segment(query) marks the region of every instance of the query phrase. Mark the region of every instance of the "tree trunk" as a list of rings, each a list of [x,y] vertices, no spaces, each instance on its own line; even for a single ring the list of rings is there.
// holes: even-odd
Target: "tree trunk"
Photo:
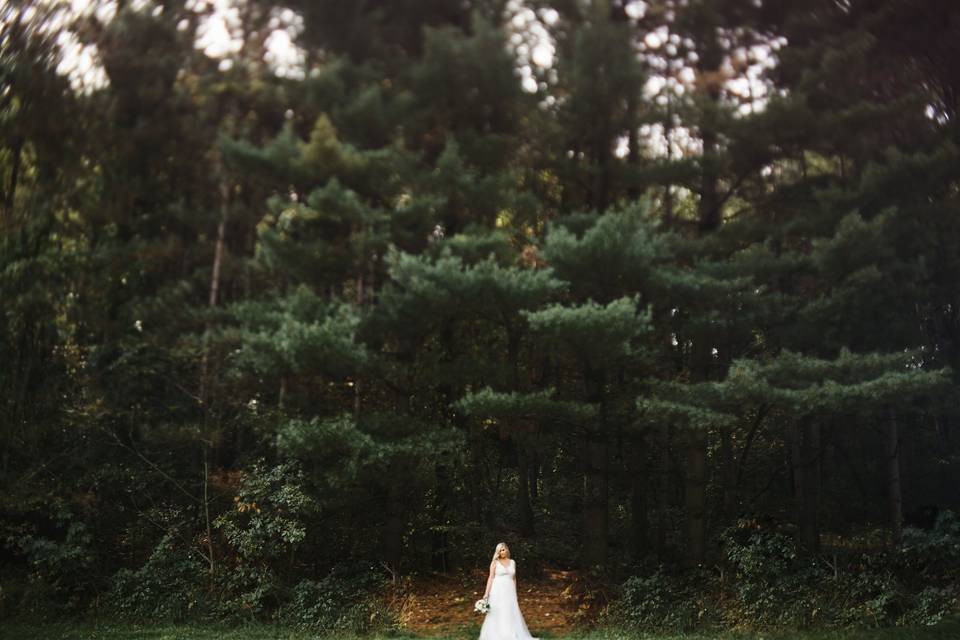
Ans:
[[[720,449],[722,465],[722,500],[723,512],[728,519],[736,515],[736,482],[735,465],[733,453],[732,434],[731,429],[723,427],[720,431]]]
[[[797,520],[799,523],[800,517],[800,506],[802,498],[802,476],[801,435],[800,428],[797,424],[791,423],[786,427],[785,434],[785,439],[788,457],[788,464],[790,472],[790,479],[796,506]]]
[[[668,526],[667,517],[669,502],[670,480],[670,453],[671,431],[669,425],[662,425],[659,434],[661,441],[656,500],[657,504],[657,526],[655,546],[658,556],[662,558],[666,551],[667,528]]]
[[[228,203],[229,188],[224,178],[220,184],[221,195],[221,215],[217,230],[217,235],[210,283],[208,305],[211,309],[217,306],[219,297],[220,278],[225,242],[225,233],[229,207]],[[208,347],[209,333],[209,325],[204,330],[201,360],[200,400],[204,405],[208,404],[207,399],[207,385],[209,361],[209,351]]]
[[[605,379],[603,372],[588,369],[585,376],[587,401],[599,405],[599,414],[596,428],[590,429],[587,435],[583,498],[584,565],[589,568],[606,566],[607,560],[608,534],[608,463],[607,440],[607,420],[604,389]]]
[[[502,482],[503,468],[503,455],[498,456],[497,473],[493,491],[493,495],[495,498],[501,495],[500,491]],[[488,528],[493,528],[496,523],[496,517],[489,502],[485,506],[484,518]]]
[[[584,496],[583,515],[584,537],[583,547],[585,567],[605,566],[607,561],[608,520],[607,507],[607,491],[605,470],[606,452],[602,434],[592,433],[587,444],[587,467],[584,479]]]
[[[522,536],[531,538],[534,534],[534,518],[530,499],[529,488],[529,461],[521,443],[518,438],[516,443],[517,451],[518,479],[517,506],[519,519],[518,524],[519,530]]]
[[[664,135],[667,147],[667,160],[672,162],[672,142],[673,118],[672,91],[666,91],[667,102],[666,117],[664,124]],[[664,186],[664,216],[665,228],[673,227],[674,208],[672,189],[672,185],[668,181]]]
[[[472,518],[475,523],[479,524],[483,523],[483,488],[486,484],[484,476],[481,447],[482,442],[477,428],[471,428],[468,434],[469,457],[470,461],[468,475],[470,482],[469,492]]]
[[[899,432],[895,409],[890,408],[887,412],[886,421],[887,483],[888,487],[889,513],[894,542],[899,542],[902,537],[902,526],[903,520],[900,463],[900,453]]]
[[[599,213],[603,213],[607,208],[609,202],[610,180],[610,157],[611,155],[608,148],[610,143],[609,136],[605,126],[604,131],[604,144],[599,145],[598,152],[598,158],[599,170],[597,178],[597,184],[596,207]]]
[[[448,466],[443,462],[439,462],[435,465],[436,499],[434,517],[434,525],[431,538],[431,559],[434,570],[441,572],[446,572],[448,568],[448,538],[446,530],[449,517],[449,493],[452,480],[450,476]],[[441,451],[442,456],[447,455]]]
[[[686,453],[686,465],[684,498],[687,522],[686,532],[687,546],[683,564],[688,568],[696,567],[704,562],[706,554],[706,494],[707,472],[707,437],[705,432],[697,430],[687,434]]]
[[[710,129],[706,127],[701,133],[704,151],[704,167],[702,176],[701,193],[698,210],[699,214],[699,229],[702,233],[713,232],[720,224],[720,211],[717,184],[718,176],[713,165],[716,161],[718,135]]]
[[[528,469],[529,481],[529,493],[531,502],[539,501],[539,480],[540,470],[539,457],[535,451],[532,451],[530,455],[530,461]]]
[[[649,495],[650,481],[649,474],[645,473],[645,467],[642,461],[636,456],[633,463],[634,468],[631,475],[631,507],[632,555],[635,560],[639,560],[647,554],[649,547]]]
[[[820,426],[814,419],[806,419],[801,430],[800,456],[802,466],[800,470],[800,507],[799,536],[801,542],[810,553],[818,553],[820,544],[819,531],[820,473]]]
[[[685,499],[687,522],[687,548],[685,563],[687,567],[694,567],[703,563],[706,555],[706,515],[705,510],[707,479],[707,433],[696,432],[688,434],[686,448],[686,464]],[[700,196],[698,204],[698,232],[702,237],[715,232],[720,224],[720,204],[718,196],[718,186],[719,176],[717,158],[719,147],[719,136],[716,130],[716,115],[720,96],[719,87],[707,85],[706,106],[701,114],[699,126],[702,145],[700,185]],[[709,380],[712,366],[713,335],[709,328],[703,328],[695,335],[691,367],[691,381],[702,382]],[[698,36],[703,50],[697,66],[704,75],[717,72],[722,62],[722,55],[715,31],[711,27]]]
[[[631,92],[628,97],[627,103],[629,128],[628,135],[628,145],[627,166],[631,168],[634,172],[630,177],[631,182],[627,192],[628,200],[635,201],[640,197],[640,191],[636,183],[637,177],[636,171],[639,169],[639,161],[640,155],[638,129],[636,121],[637,107],[637,93]]]
[[[359,378],[353,379],[353,406],[354,420],[359,421],[361,405],[361,382]],[[358,308],[363,307],[365,300],[364,277],[362,272],[356,276],[356,303]]]
[[[700,196],[698,204],[698,229],[701,234],[711,233],[719,227],[721,219],[718,192],[719,175],[717,157],[719,153],[719,136],[717,132],[717,118],[720,96],[720,86],[715,82],[707,83],[706,105],[700,115],[699,129],[702,142],[702,165],[700,179]],[[716,41],[716,33],[711,29],[706,37],[705,49],[698,66],[704,77],[716,75],[722,62],[722,54]]]
[[[212,575],[216,569],[214,550],[212,538],[212,524],[209,505],[210,505],[209,490],[209,471],[208,452],[207,447],[203,447],[203,470],[204,474],[203,485],[203,504],[207,541],[209,570]]]
[[[20,168],[22,160],[22,150],[24,143],[23,138],[17,138],[11,150],[12,156],[12,166],[8,186],[4,195],[4,207],[8,215],[12,216],[13,207],[15,203],[15,195],[18,184]],[[0,223],[4,221],[0,219]]]
[[[518,524],[521,534],[528,537],[534,535],[534,520],[530,497],[529,461],[526,450],[527,445],[526,434],[529,430],[529,425],[520,420],[515,426],[517,433],[512,437],[515,447],[518,472],[517,503],[519,520]],[[520,349],[522,334],[512,326],[506,326],[508,359],[511,367],[511,390],[518,393],[521,389],[522,383],[520,372]]]
[[[402,496],[398,483],[393,482],[382,491],[385,502],[384,507],[385,520],[382,530],[381,547],[383,551],[383,560],[395,571],[399,571],[402,558],[402,542],[404,523],[402,500]]]
[[[708,448],[708,435],[705,431],[697,429],[685,434],[685,455],[686,463],[684,489],[684,500],[686,516],[686,538],[687,546],[683,564],[688,568],[696,567],[704,562],[706,557],[706,504]],[[711,378],[712,352],[712,342],[707,331],[703,329],[695,339],[691,361],[691,381],[695,383],[705,382]]]

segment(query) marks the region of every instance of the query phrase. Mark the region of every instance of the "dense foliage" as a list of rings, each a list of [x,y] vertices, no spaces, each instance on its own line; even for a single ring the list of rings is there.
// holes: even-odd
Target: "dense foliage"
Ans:
[[[681,575],[671,574],[662,567],[649,573],[628,578],[621,587],[618,599],[604,612],[607,621],[626,628],[641,631],[687,631],[706,628],[792,628],[853,626],[870,627],[893,625],[935,625],[951,614],[956,604],[957,542],[960,536],[955,517],[947,511],[930,532],[907,528],[902,546],[880,551],[848,549],[818,556],[803,554],[792,537],[747,520],[723,532],[723,558],[715,567]]]
[[[125,619],[281,620],[319,630],[360,632],[398,624],[387,594],[403,575],[484,567],[496,542],[506,539],[530,575],[548,566],[576,567],[616,586],[608,620],[637,628],[922,624],[936,622],[957,604],[960,459],[960,8],[950,1],[858,0],[785,3],[748,0],[373,2],[235,0],[227,25],[232,47],[203,44],[218,14],[211,2],[94,2],[80,15],[47,0],[22,0],[0,6],[0,492],[0,614],[103,613]],[[277,34],[286,34],[295,61],[278,60]]]

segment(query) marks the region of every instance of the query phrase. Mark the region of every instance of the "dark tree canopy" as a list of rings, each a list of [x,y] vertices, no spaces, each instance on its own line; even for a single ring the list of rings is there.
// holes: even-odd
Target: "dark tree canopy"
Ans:
[[[217,52],[203,44],[218,13],[204,2],[93,3],[83,16],[42,0],[25,0],[0,7],[0,485],[1,580],[39,586],[14,590],[25,609],[82,610],[107,592],[115,609],[147,616],[129,586],[152,575],[180,576],[163,592],[218,594],[209,615],[227,619],[239,608],[269,618],[315,577],[357,562],[404,573],[481,567],[498,540],[513,539],[531,566],[589,570],[609,581],[736,562],[727,551],[746,527],[773,528],[809,559],[868,538],[880,550],[900,543],[917,514],[960,509],[960,4],[947,0],[747,1],[445,1],[237,0],[227,25],[234,45]]]

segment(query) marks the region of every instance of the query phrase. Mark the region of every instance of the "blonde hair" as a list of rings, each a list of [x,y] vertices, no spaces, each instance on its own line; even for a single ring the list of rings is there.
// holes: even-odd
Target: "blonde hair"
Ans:
[[[493,561],[496,562],[498,559],[501,546],[506,552],[508,560],[510,557],[510,551],[508,546],[503,542],[501,542],[496,545],[493,557]]]

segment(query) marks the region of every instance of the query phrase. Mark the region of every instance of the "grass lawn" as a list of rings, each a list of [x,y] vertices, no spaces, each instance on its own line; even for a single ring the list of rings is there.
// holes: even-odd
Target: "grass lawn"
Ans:
[[[0,640],[302,640],[324,638],[314,633],[267,625],[232,628],[202,625],[148,625],[69,623],[0,623]],[[954,620],[934,627],[910,628],[873,629],[851,631],[831,631],[769,632],[663,635],[639,635],[630,633],[592,632],[565,637],[571,640],[960,640],[960,620]],[[396,634],[355,637],[345,636],[329,637],[329,640],[416,640],[419,636]],[[457,635],[434,640],[476,640],[472,628],[470,634]],[[566,640],[559,637],[549,640]]]

